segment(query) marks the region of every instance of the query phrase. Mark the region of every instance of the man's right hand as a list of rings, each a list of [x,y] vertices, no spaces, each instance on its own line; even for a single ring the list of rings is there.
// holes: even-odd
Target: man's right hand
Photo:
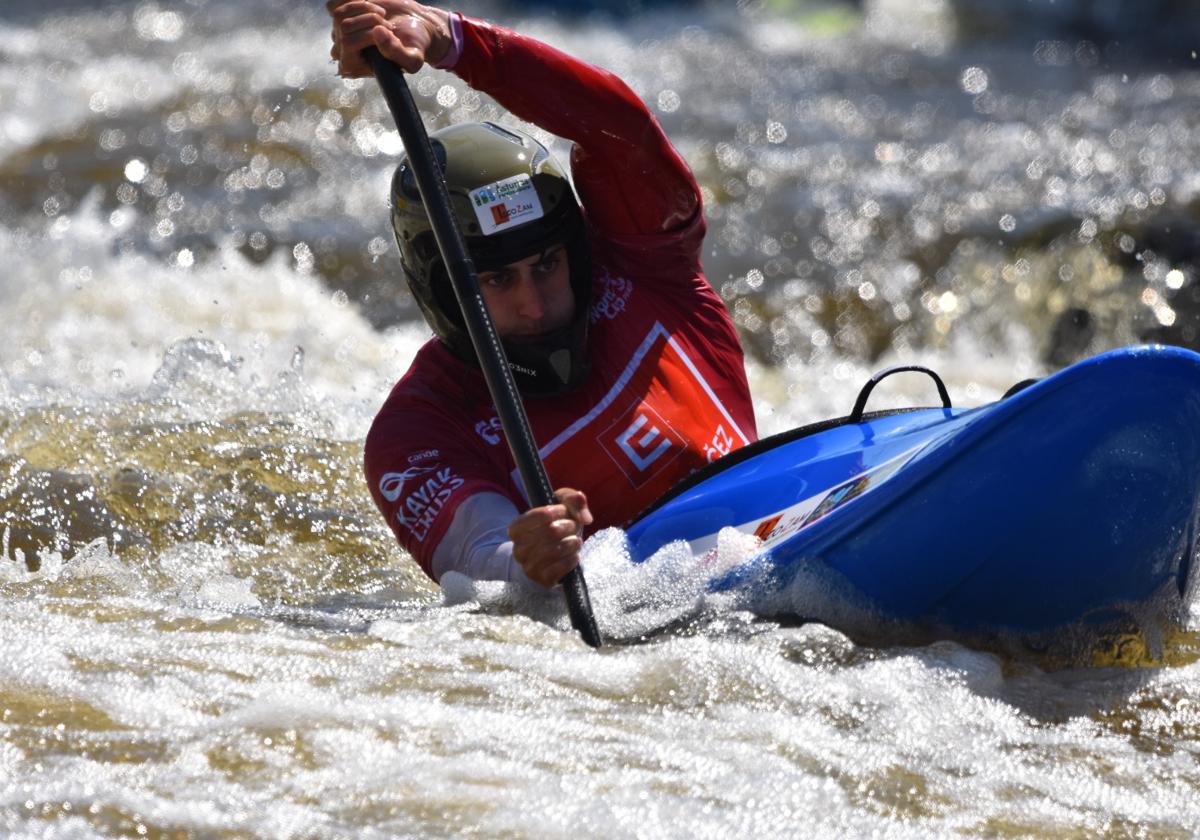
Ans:
[[[520,515],[509,526],[508,533],[513,545],[513,557],[522,568],[526,576],[543,587],[550,588],[558,584],[579,563],[579,553],[582,546],[581,530],[591,524],[593,520],[584,493],[571,489],[561,489],[555,492],[556,504],[531,509]]]
[[[372,76],[372,70],[360,51],[375,45],[384,56],[410,73],[416,73],[426,61],[435,64],[444,58],[453,45],[449,13],[410,0],[327,0],[326,7],[333,20],[331,56],[338,62],[339,75],[352,78]]]

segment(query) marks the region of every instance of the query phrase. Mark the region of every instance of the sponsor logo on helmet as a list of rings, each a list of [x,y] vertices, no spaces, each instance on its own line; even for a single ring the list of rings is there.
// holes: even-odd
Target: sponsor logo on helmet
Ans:
[[[482,207],[492,203],[500,201],[499,194],[493,186],[486,186],[479,189],[472,194],[473,201],[476,207]]]
[[[475,430],[485,442],[491,445],[496,445],[500,443],[502,439],[502,426],[498,416],[476,423]]]
[[[396,515],[397,522],[409,531],[417,541],[423,542],[437,517],[454,494],[466,482],[450,468],[439,465],[424,472],[421,482],[413,486],[397,510]]]
[[[411,467],[402,472],[388,472],[382,478],[379,485],[380,493],[388,502],[395,502],[403,492],[406,483],[412,479],[425,475],[433,471],[434,467]]]
[[[429,449],[424,451],[413,454],[407,460],[409,464],[435,457],[439,456],[439,450],[435,449]]]
[[[493,235],[513,226],[541,218],[545,215],[531,176],[523,174],[515,176],[472,190],[469,194],[480,228],[484,235]]]

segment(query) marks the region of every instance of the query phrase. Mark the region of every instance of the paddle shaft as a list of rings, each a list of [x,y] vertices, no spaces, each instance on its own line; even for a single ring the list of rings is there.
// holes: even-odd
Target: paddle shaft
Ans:
[[[554,504],[556,500],[537,447],[502,345],[479,288],[477,275],[452,208],[448,189],[441,169],[436,163],[429,139],[402,70],[372,47],[363,51],[382,90],[399,132],[425,208],[505,436],[531,505],[537,507]],[[582,569],[577,566],[561,580],[572,624],[589,646],[600,647],[602,641],[592,610]]]

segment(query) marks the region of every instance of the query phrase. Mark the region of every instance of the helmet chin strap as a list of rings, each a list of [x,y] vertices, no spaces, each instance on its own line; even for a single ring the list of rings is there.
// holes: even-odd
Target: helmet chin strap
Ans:
[[[564,385],[570,381],[571,371],[571,350],[564,348],[553,352],[549,355],[548,360],[552,368]]]
[[[503,342],[508,361],[518,387],[524,396],[539,397],[568,393],[580,385],[586,377],[589,367],[585,349],[587,329],[585,316],[537,342],[516,344]]]

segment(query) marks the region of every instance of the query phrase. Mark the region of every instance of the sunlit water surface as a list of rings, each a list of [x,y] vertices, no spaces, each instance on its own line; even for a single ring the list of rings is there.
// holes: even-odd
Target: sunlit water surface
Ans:
[[[558,602],[453,579],[434,589],[394,545],[360,481],[361,440],[375,408],[427,334],[399,285],[384,196],[399,144],[373,87],[334,77],[319,8],[196,0],[166,5],[111,4],[0,16],[0,302],[5,319],[0,362],[0,832],[7,837],[340,838],[344,837],[1191,836],[1200,831],[1200,678],[1194,617],[1165,638],[1110,638],[1081,662],[1063,663],[938,641],[865,644],[819,624],[797,626],[756,617],[756,603],[708,597],[688,555],[675,551],[630,568],[619,532],[604,532],[587,545],[586,565],[601,628],[616,643],[595,654],[568,632]],[[846,412],[865,376],[888,363],[917,360],[938,367],[961,405],[993,400],[1011,383],[1101,350],[1142,339],[1194,344],[1200,76],[1184,61],[1157,66],[1074,40],[958,41],[946,7],[869,2],[863,14],[769,13],[750,3],[647,15],[619,23],[481,9],[623,74],[656,111],[702,179],[710,223],[706,265],[742,328],[763,433]],[[451,76],[427,71],[414,84],[435,124],[500,115]],[[890,381],[874,398],[882,407],[931,401],[922,381]]]

